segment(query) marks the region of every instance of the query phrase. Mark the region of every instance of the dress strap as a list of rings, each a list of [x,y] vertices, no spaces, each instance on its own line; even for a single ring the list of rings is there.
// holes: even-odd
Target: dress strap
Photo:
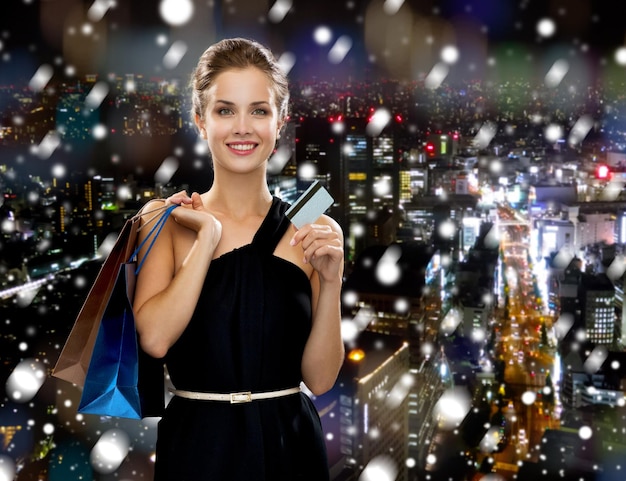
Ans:
[[[289,219],[284,215],[290,205],[275,196],[274,196],[268,213],[254,237],[252,243],[262,252],[271,255],[289,227],[290,223]]]

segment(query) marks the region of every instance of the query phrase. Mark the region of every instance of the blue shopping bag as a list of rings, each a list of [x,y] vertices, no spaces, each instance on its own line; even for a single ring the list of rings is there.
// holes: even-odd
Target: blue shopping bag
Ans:
[[[125,263],[120,266],[113,291],[101,321],[77,412],[140,419],[142,415],[138,386],[138,375],[139,351],[132,309],[127,293],[127,289],[129,270],[134,269],[134,265]]]
[[[78,412],[83,413],[137,419],[151,415],[158,415],[163,405],[163,366],[162,361],[151,358],[140,349],[136,332],[132,306],[136,276],[167,219],[176,205],[171,205],[164,210],[146,237],[126,262],[120,263],[113,288],[103,313],[85,379]],[[136,263],[137,254],[147,241],[149,246],[140,264]]]

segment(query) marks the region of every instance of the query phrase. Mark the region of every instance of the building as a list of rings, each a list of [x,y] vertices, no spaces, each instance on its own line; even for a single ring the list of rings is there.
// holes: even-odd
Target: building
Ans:
[[[573,321],[572,326],[573,331],[580,330],[584,331],[584,340],[594,344],[609,347],[616,346],[621,339],[622,329],[622,319],[616,311],[616,290],[612,282],[604,273],[596,275],[584,273],[580,271],[578,259],[574,259],[556,281],[556,288],[559,293],[557,311],[561,315],[570,315]]]
[[[475,239],[477,218],[482,218],[478,204],[478,198],[469,194],[452,194],[447,196],[427,195],[414,197],[411,202],[403,204],[404,219],[403,226],[417,232],[425,239],[432,240],[436,249],[452,253],[456,256],[459,252],[467,250],[469,241],[473,244]]]
[[[574,204],[577,200],[577,196],[576,185],[572,184],[537,184],[531,186],[529,190],[528,203],[529,201],[528,210],[531,215],[549,214],[560,210],[560,204],[564,203],[569,204]]]
[[[551,253],[545,260],[548,273],[547,281],[548,293],[548,307],[553,312],[566,312],[574,314],[578,308],[578,288],[582,265],[582,261],[579,257],[574,257],[569,250],[561,250],[560,253]]]
[[[433,258],[433,250],[428,246],[419,242],[393,243],[388,246],[370,246],[359,256],[344,282],[342,307],[344,319],[357,319],[365,312],[369,313],[364,321],[358,326],[361,331],[365,329],[382,334],[402,337],[410,343],[416,352],[411,358],[414,368],[421,362],[419,351],[420,337],[424,334],[419,325],[423,316],[422,298],[423,298],[427,267]]]
[[[372,458],[386,459],[396,474],[395,481],[408,481],[406,461],[408,456],[408,419],[409,391],[413,381],[409,371],[409,346],[402,338],[365,331],[361,333],[346,353],[346,359],[333,390],[313,400],[319,412],[324,430],[327,434],[327,446],[332,480],[357,480]]]
[[[621,320],[616,319],[614,306],[615,292],[613,284],[604,273],[596,276],[582,273],[580,281],[579,297],[581,301],[581,315],[586,335],[586,339],[590,342],[598,345],[611,346],[617,341],[618,332],[620,335],[622,330],[615,327],[618,322],[621,325]]]
[[[570,220],[554,219],[540,219],[535,222],[535,233],[537,241],[537,255],[540,259],[548,257],[552,254],[558,252],[562,249],[569,249],[575,253],[575,226]]]
[[[433,397],[436,391],[429,386],[436,384],[430,381],[433,363],[424,364],[424,356],[421,350],[424,342],[432,342],[436,336],[440,299],[437,289],[426,289],[426,278],[428,269],[433,263],[433,251],[428,245],[414,242],[405,242],[382,246],[372,246],[364,250],[357,260],[344,285],[343,304],[345,325],[353,325],[355,330],[366,330],[384,336],[398,337],[408,342],[410,372],[416,381],[409,389],[408,420],[409,426],[407,442],[409,458],[423,462],[427,445],[424,437],[429,431],[424,426],[424,417],[434,402]]]
[[[536,220],[537,237],[540,257],[545,257],[564,248],[570,249],[574,252],[578,252],[585,247],[596,244],[613,244],[615,236],[615,216],[609,212],[602,213],[598,212],[583,213],[577,206],[565,207],[559,218],[547,218]]]

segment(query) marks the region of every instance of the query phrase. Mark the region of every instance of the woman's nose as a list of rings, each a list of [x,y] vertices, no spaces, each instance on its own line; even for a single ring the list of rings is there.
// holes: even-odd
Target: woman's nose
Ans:
[[[250,119],[245,115],[237,115],[234,124],[233,128],[235,133],[241,135],[247,134],[251,132]]]

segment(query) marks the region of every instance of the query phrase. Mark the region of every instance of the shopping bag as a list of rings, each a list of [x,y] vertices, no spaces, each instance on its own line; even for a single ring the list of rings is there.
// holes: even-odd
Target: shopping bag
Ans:
[[[142,417],[141,405],[138,388],[138,370],[139,354],[131,303],[128,296],[127,287],[132,282],[134,263],[124,263],[119,266],[115,283],[99,326],[78,409],[78,413],[105,415],[138,419]]]
[[[131,301],[133,297],[135,277],[141,266],[135,266],[137,254],[146,242],[150,242],[148,249],[142,260],[146,258],[153,244],[175,205],[165,206],[146,212],[141,211],[125,223],[110,253],[102,266],[77,318],[53,371],[52,375],[83,387],[79,412],[92,412],[98,414],[127,417],[160,415],[163,408],[163,362],[146,355],[138,346],[132,313]],[[154,221],[154,225],[140,246],[136,246],[138,231]],[[135,408],[121,409],[122,404],[136,405],[136,395],[140,398],[142,409],[134,415]],[[151,218],[139,226],[141,217],[153,213]],[[108,398],[109,408],[102,407]],[[128,394],[129,389],[139,394]]]
[[[136,243],[140,221],[142,216],[149,214],[157,215],[153,209],[148,212],[140,210],[136,215],[126,221],[111,250],[104,262],[90,290],[76,319],[52,373],[54,377],[68,381],[79,386],[83,386],[101,319],[110,297],[118,275],[119,266],[129,260],[136,247]]]
[[[68,381],[79,386],[83,386],[91,357],[91,355],[102,316],[112,292],[120,264],[125,262],[125,253],[127,245],[136,239],[136,222],[127,219],[112,249],[103,264],[90,290],[76,319],[52,373],[54,377]]]

